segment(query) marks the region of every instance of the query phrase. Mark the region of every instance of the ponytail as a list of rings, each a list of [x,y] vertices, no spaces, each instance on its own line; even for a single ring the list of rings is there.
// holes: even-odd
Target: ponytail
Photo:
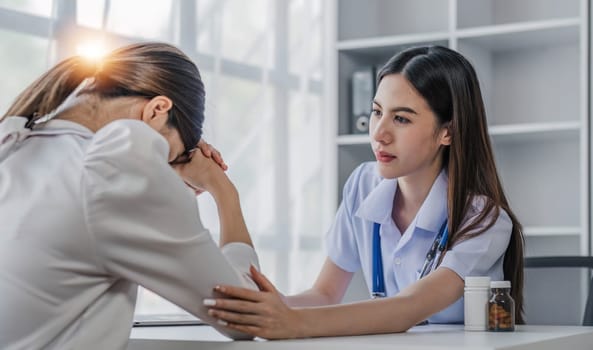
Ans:
[[[14,102],[0,120],[8,116],[20,116],[28,118],[31,121],[36,118],[47,114],[57,108],[74,90],[85,78],[93,76],[96,70],[96,66],[89,61],[79,56],[74,56],[61,62],[48,71],[31,84],[22,92],[18,96]]]
[[[7,116],[20,116],[28,118],[30,124],[35,120],[52,112],[87,78],[94,78],[92,84],[80,92],[94,95],[106,99],[130,96],[136,96],[149,99],[160,95],[169,97],[173,102],[173,106],[169,114],[168,125],[177,129],[186,149],[194,148],[201,137],[204,118],[205,90],[198,67],[182,51],[169,44],[148,42],[128,45],[112,51],[99,62],[100,66],[79,56],[68,58],[56,65],[25,89],[17,98],[0,121]]]

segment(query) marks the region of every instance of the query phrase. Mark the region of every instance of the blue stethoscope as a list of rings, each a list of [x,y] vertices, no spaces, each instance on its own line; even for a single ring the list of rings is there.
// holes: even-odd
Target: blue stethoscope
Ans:
[[[373,237],[372,272],[373,274],[371,298],[386,297],[383,268],[382,260],[380,236],[380,223],[374,223],[373,230]],[[426,255],[426,257],[418,278],[419,280],[426,275],[432,269],[434,262],[438,260],[437,257],[441,255],[448,240],[448,229],[447,220],[444,221],[436,237]]]

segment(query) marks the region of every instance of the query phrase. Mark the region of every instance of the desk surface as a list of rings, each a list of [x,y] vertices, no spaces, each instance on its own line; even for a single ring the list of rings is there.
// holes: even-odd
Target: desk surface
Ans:
[[[529,349],[546,350],[550,349],[577,350],[593,350],[593,327],[563,326],[518,326],[516,331],[511,333],[479,332],[465,332],[462,325],[429,325],[414,327],[405,333],[364,336],[336,337],[274,341],[257,340],[253,341],[231,341],[208,326],[181,326],[132,328],[128,350],[139,350],[166,349],[170,350],[203,349],[231,350],[236,349],[281,349],[291,350],[296,349],[377,350],[381,349],[440,350],[475,349],[479,350],[510,349],[516,350]]]

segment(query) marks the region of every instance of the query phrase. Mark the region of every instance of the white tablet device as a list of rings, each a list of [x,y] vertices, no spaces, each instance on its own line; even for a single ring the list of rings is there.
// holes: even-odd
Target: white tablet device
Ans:
[[[188,313],[179,313],[177,314],[135,314],[133,324],[134,327],[154,326],[176,326],[199,325],[206,325],[206,323],[195,316]]]

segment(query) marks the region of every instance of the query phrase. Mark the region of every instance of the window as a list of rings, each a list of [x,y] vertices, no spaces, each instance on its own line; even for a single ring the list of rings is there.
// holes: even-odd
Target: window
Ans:
[[[6,70],[2,75],[2,84],[0,84],[0,110],[5,111],[16,95],[46,70],[47,64],[47,55],[50,41],[46,38],[42,38],[22,33],[0,29],[0,47],[9,48],[11,50],[4,50],[0,58],[0,67]],[[28,62],[24,66],[23,62]]]
[[[263,272],[286,294],[309,288],[325,257],[321,249],[325,226],[333,214],[324,197],[325,189],[335,184],[324,184],[326,151],[323,141],[325,135],[322,111],[324,41],[323,36],[323,2],[318,0],[164,0],[148,4],[141,0],[114,1],[110,0],[36,0],[0,0],[0,42],[3,47],[13,47],[9,55],[4,54],[0,60],[4,78],[0,91],[0,106],[5,109],[18,92],[59,58],[75,54],[75,49],[89,40],[99,40],[109,49],[129,42],[149,40],[166,41],[178,46],[195,60],[202,73],[206,88],[206,115],[205,138],[221,150],[230,169],[228,173],[240,192],[244,214],[260,258]],[[137,309],[138,313],[159,313],[180,312],[179,308],[141,288]],[[198,197],[202,220],[216,238],[219,224],[215,205],[208,193]],[[4,20],[19,13],[19,22]],[[76,23],[66,31],[60,29],[70,23]],[[27,61],[26,67],[18,64]]]
[[[3,8],[20,12],[22,12],[38,16],[48,17],[51,16],[53,0],[0,0],[0,9]]]

